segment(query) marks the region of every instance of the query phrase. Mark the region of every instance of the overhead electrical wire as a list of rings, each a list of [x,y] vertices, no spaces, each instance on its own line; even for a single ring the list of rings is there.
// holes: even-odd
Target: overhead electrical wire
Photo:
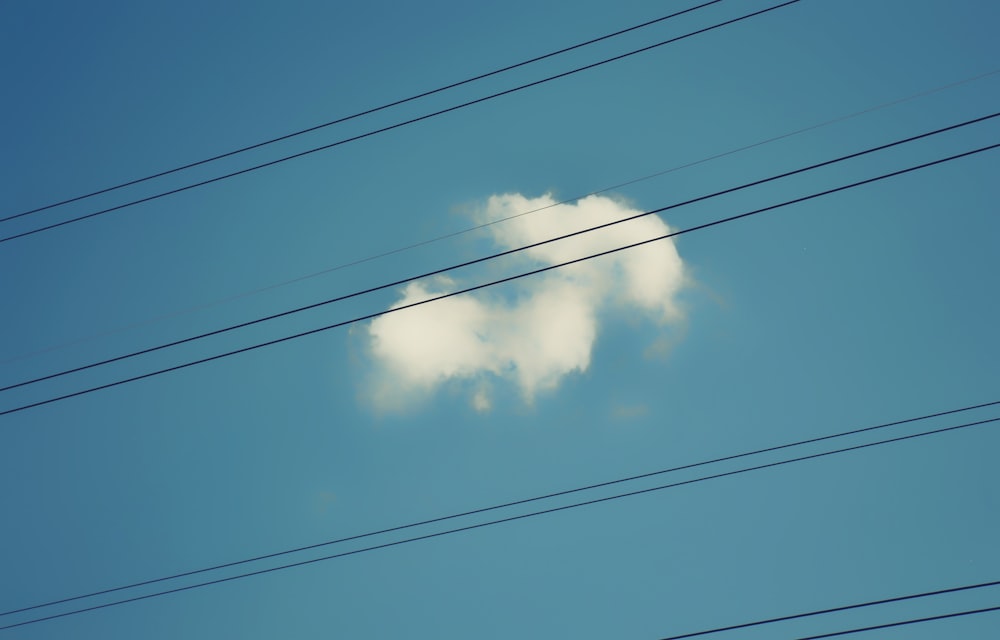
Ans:
[[[529,271],[443,294],[417,302],[388,309],[241,348],[89,388],[0,411],[2,416],[102,390],[258,349],[411,308],[443,299],[512,281],[621,251],[734,221],[901,175],[995,149],[1000,147],[998,143],[950,156],[815,193],[758,209],[705,223],[620,247]],[[522,249],[588,232],[638,217],[664,211],[677,205],[672,205],[634,216],[531,245]],[[399,283],[380,285],[379,289]],[[155,347],[146,351],[156,350],[163,347]],[[364,292],[359,292],[348,296],[360,295]],[[325,303],[315,303],[311,308]],[[464,263],[471,264],[484,259]],[[118,360],[132,356],[121,356]],[[62,373],[50,375],[55,377]]]
[[[672,167],[583,194],[570,197],[551,204],[528,210],[362,258],[283,281],[248,290],[206,303],[185,308],[80,338],[75,340],[0,360],[0,365],[55,351],[119,333],[214,307],[220,304],[245,298],[379,259],[476,231],[498,224],[600,194],[715,160],[837,123],[912,100],[962,85],[1000,73],[1000,68],[876,105],[802,128]]]
[[[988,582],[941,589],[914,594],[893,597],[795,614],[732,625],[666,637],[659,640],[683,640],[691,638],[760,626],[775,624],[788,621],[853,610],[912,600],[988,588],[1000,585],[1000,580]]]
[[[360,554],[410,543],[483,528],[631,497],[698,483],[786,465],[913,439],[999,422],[1000,417],[996,417],[882,440],[773,462],[642,489],[521,514],[361,548],[334,554],[187,585],[100,604],[1,626],[0,630],[10,629],[167,595],[293,568]]]
[[[933,161],[920,164],[839,187],[825,190],[777,204],[717,220],[609,250],[488,282],[426,299],[421,301],[400,306],[249,346],[94,387],[1,411],[1,416],[110,388],[159,375],[284,342],[437,301],[443,299],[512,281],[647,244],[741,219],[762,213],[908,173],[998,148],[1000,143],[997,143]],[[587,232],[638,217],[634,216],[532,245],[529,247]],[[660,212],[669,207],[665,207],[640,214],[645,215]],[[396,283],[379,287],[393,286]],[[348,295],[359,295],[363,292]]]
[[[797,3],[802,0],[786,0],[785,2],[700,29],[593,63],[466,102],[340,140],[246,168],[128,202],[33,229],[0,238],[0,244],[130,207],[276,165],[291,160],[436,117],[496,98],[601,66],[717,29]]]
[[[1000,400],[956,408],[802,440],[653,471],[565,490],[558,491],[490,506],[355,535],[247,558],[124,585],[1,612],[1,617],[150,585],[178,579],[344,543],[480,514],[634,481],[787,449],[870,432],[1000,405]],[[731,628],[735,629],[761,623],[749,623]],[[681,638],[694,637],[697,633],[676,637]]]
[[[991,114],[905,138],[769,177],[753,181],[663,207],[592,227],[523,246],[499,252],[454,265],[438,269],[351,293],[196,335],[69,369],[0,387],[0,393],[79,372],[207,338],[250,326],[361,296],[503,257],[569,238],[678,208],[736,192],[863,156],[1000,117],[1000,111]]]
[[[300,136],[424,98],[554,57],[657,24],[723,1],[711,0],[701,4],[610,33],[519,62],[455,82],[332,120],[245,146],[223,153],[139,178],[134,179],[71,198],[0,218],[0,223],[76,202],[118,190],[240,154]]]
[[[921,618],[909,619],[901,621],[845,630],[798,638],[795,640],[816,640],[885,629],[915,624],[954,618],[991,612],[1000,611],[1000,605],[991,607],[957,612]]]

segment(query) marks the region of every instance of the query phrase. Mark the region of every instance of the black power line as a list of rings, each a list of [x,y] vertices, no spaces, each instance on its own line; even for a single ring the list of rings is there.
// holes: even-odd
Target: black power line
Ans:
[[[126,331],[247,297],[397,254],[535,213],[668,174],[811,131],[928,95],[956,87],[1000,73],[1000,68],[913,94],[788,132],[655,172],[582,194],[572,196],[551,204],[521,212],[371,255],[283,281],[262,286],[202,304],[185,308],[87,336],[68,342],[0,360],[0,364],[10,363]]]
[[[988,582],[942,589],[915,594],[894,597],[796,614],[761,620],[711,629],[663,638],[660,640],[680,640],[735,630],[828,614],[917,599],[991,587],[1000,585],[1000,580]]]
[[[0,613],[0,617],[25,612],[42,608],[205,573],[348,542],[498,510],[657,476],[825,441],[965,412],[1000,405],[1000,400],[943,411],[828,435],[687,464],[546,494],[434,518],[357,535],[322,542],[183,572],[20,608]],[[740,628],[763,623],[750,623],[742,625],[670,638],[665,640],[675,640],[717,631]]]
[[[645,22],[535,57],[411,96],[303,129],[249,145],[227,152],[150,175],[125,182],[9,216],[0,219],[0,223],[4,222],[114,191],[253,150],[375,113],[519,68],[662,22],[697,10],[718,3],[723,0],[711,0],[699,5]]]
[[[2,626],[0,630],[9,629],[148,599],[289,569],[434,538],[583,507],[702,482],[785,465],[912,439],[959,430],[1000,421],[1000,417],[996,417],[873,442],[779,461],[691,479],[565,505],[412,537],[344,552],[258,570],[119,600]]]
[[[701,230],[836,193],[998,148],[1000,142],[936,160],[915,165],[903,169],[822,191],[758,209],[716,220],[623,246],[469,287],[423,300],[320,327],[211,356],[66,394],[0,411],[1,416],[110,388],[258,349],[411,308],[432,302],[516,280],[662,240]],[[639,215],[646,215],[666,210],[661,208]]]
[[[188,343],[287,316],[372,293],[528,250],[540,246],[627,222],[654,214],[671,210],[813,170],[939,134],[1000,117],[1000,111],[991,114],[850,154],[726,189],[670,205],[546,240],[492,254],[455,265],[449,266],[318,302],[159,345],[9,385],[0,388],[2,392],[41,382]]]
[[[622,54],[541,79],[443,109],[330,143],[222,175],[86,214],[23,232],[0,238],[1,243],[24,237],[101,215],[245,174],[318,152],[436,117],[496,98],[588,70],[729,25],[799,2],[801,0],[787,0],[786,2],[703,28]]]
[[[7,391],[173,347],[287,316],[383,290],[524,251],[558,241],[678,208],[736,192],[908,143],[989,120],[1000,116],[1000,111],[991,114],[850,154],[726,189],[656,209],[527,245],[492,254],[455,265],[449,266],[340,296],[181,339],[28,380],[0,387],[0,392]]]
[[[939,134],[986,121],[1000,116],[1000,111],[991,114],[843,156],[747,183],[607,223],[520,247],[492,254],[455,265],[449,266],[340,296],[189,337],[55,373],[1,387],[0,392],[6,391],[113,363],[232,331],[375,292],[510,255],[579,235],[703,201],[827,166]]]
[[[963,611],[915,619],[911,619],[889,623],[822,634],[799,638],[796,640],[818,640],[822,639],[890,628],[934,621],[991,612],[1000,611],[1000,606],[995,606],[981,609]]]

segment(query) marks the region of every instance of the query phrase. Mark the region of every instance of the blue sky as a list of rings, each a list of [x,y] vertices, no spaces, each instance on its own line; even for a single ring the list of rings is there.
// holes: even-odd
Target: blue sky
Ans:
[[[573,276],[583,307],[561,304],[539,276],[480,295],[490,325],[443,305],[423,322],[395,313],[395,348],[378,351],[367,322],[2,417],[0,610],[10,609],[589,484],[1000,398],[996,150],[675,239],[684,282],[654,292],[674,313],[629,301],[628,268],[664,275],[663,251]],[[0,245],[2,386],[218,328],[477,257],[576,215],[549,211],[241,298],[231,297],[464,229],[491,218],[490,196],[571,198],[990,72],[999,67],[991,1],[805,0],[793,6],[528,90],[240,177]],[[383,638],[654,638],[806,610],[1000,579],[997,426],[986,425],[518,521],[3,631],[9,638]],[[695,3],[641,1],[460,3],[7,2],[0,10],[2,213],[6,216],[340,117],[655,18]],[[609,192],[604,209],[644,211],[991,113],[1000,102],[1000,73]],[[358,134],[674,37],[775,3],[727,0],[692,14],[426,99],[150,183],[3,223],[3,237]],[[670,229],[692,226],[1000,141],[1000,122],[989,122],[664,214]],[[407,294],[396,288],[192,344],[0,394],[0,411],[389,308]],[[745,639],[799,636],[998,604],[998,589],[718,636]],[[647,480],[453,523],[463,525],[835,448],[829,443]],[[994,638],[996,613],[867,634],[874,638]],[[547,263],[539,254],[467,269],[424,288],[470,285]],[[578,357],[526,393],[522,373],[558,337]],[[839,441],[841,447],[997,416],[982,410]],[[398,533],[289,557],[290,562],[399,539]],[[498,348],[481,357],[448,341],[459,331]],[[438,356],[467,358],[460,375],[444,379]],[[525,321],[515,306],[536,293],[542,311]],[[593,341],[570,329],[592,311]],[[409,376],[418,364],[430,367],[428,382]]]

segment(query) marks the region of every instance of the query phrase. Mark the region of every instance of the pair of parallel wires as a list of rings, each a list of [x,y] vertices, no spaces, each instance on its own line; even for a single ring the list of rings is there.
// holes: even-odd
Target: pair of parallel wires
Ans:
[[[2,416],[115,387],[282,343],[472,292],[649,244],[769,212],[783,208],[997,149],[1000,142],[914,165],[858,181],[682,229],[644,240],[430,297],[423,300],[375,312],[209,356],[52,397],[20,405],[0,411]],[[989,121],[1000,116],[1000,111],[980,117],[904,138],[832,159],[718,191],[563,235],[365,289],[181,339],[1,387],[0,393],[122,361],[332,304],[528,250],[540,246],[608,228],[647,216],[669,211],[850,160],[873,153]]]
[[[597,195],[656,178],[816,130],[923,97],[975,82],[1000,73],[999,68],[987,72],[926,90],[821,122],[725,151],[601,188],[587,193],[569,197],[551,204],[520,212],[483,223],[357,259],[287,280],[247,290],[209,302],[160,315],[79,338],[75,340],[10,357],[0,362],[6,364],[49,353],[179,317],[284,287],[439,242],[577,201],[587,197]]]
[[[788,0],[779,4],[755,11],[615,56],[449,107],[297,153],[135,200],[22,232],[0,237],[0,244],[123,209],[260,170],[302,157],[423,121],[615,62],[780,9],[797,3],[802,0]],[[723,0],[710,0],[699,5],[521,62],[354,114],[178,167],[57,202],[0,218],[2,223],[94,197],[273,144],[452,89],[647,27],[720,3]]]
[[[203,581],[30,619],[1,626],[0,631],[244,579],[426,540],[595,505],[699,483],[875,447],[1000,423],[1000,415],[855,445],[808,454],[664,484],[485,521],[340,552]],[[682,465],[458,513],[225,563],[0,612],[0,618],[140,588],[295,554],[431,525],[617,485],[775,452],[959,414],[998,407],[1000,400],[987,402],[894,421]],[[901,596],[807,613],[791,615],[672,637],[667,640],[673,640],[834,612],[973,589],[983,589],[1000,584],[1000,580],[940,589],[930,592]],[[994,607],[922,619],[918,622],[990,612],[1000,608]]]
[[[942,589],[926,592],[893,597],[818,610],[737,624],[662,638],[661,640],[681,640],[712,635],[717,636],[726,632],[769,625],[878,606],[988,588],[1000,585],[1000,580],[982,583]],[[797,636],[794,640],[817,640],[883,630],[1000,611],[1000,605],[908,619],[805,636]]]

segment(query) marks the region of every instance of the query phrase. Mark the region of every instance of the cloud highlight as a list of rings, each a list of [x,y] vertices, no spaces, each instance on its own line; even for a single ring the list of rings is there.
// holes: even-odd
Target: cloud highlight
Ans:
[[[588,370],[601,323],[613,315],[644,316],[658,326],[681,320],[676,298],[685,281],[683,263],[672,241],[668,239],[557,269],[511,283],[441,300],[372,319],[365,333],[374,368],[365,393],[377,409],[390,411],[408,408],[446,385],[459,385],[477,411],[491,410],[494,385],[513,384],[528,404],[540,394],[554,390],[567,375]],[[572,204],[558,204],[548,195],[531,199],[518,194],[493,195],[474,215],[478,223],[494,222],[529,210],[546,209],[486,227],[497,249],[511,249],[638,214],[621,202],[605,196],[590,196]],[[516,271],[552,265],[669,233],[670,229],[659,217],[653,215],[527,250],[518,255]],[[405,286],[394,308],[456,290],[460,284],[445,277],[411,284]]]

